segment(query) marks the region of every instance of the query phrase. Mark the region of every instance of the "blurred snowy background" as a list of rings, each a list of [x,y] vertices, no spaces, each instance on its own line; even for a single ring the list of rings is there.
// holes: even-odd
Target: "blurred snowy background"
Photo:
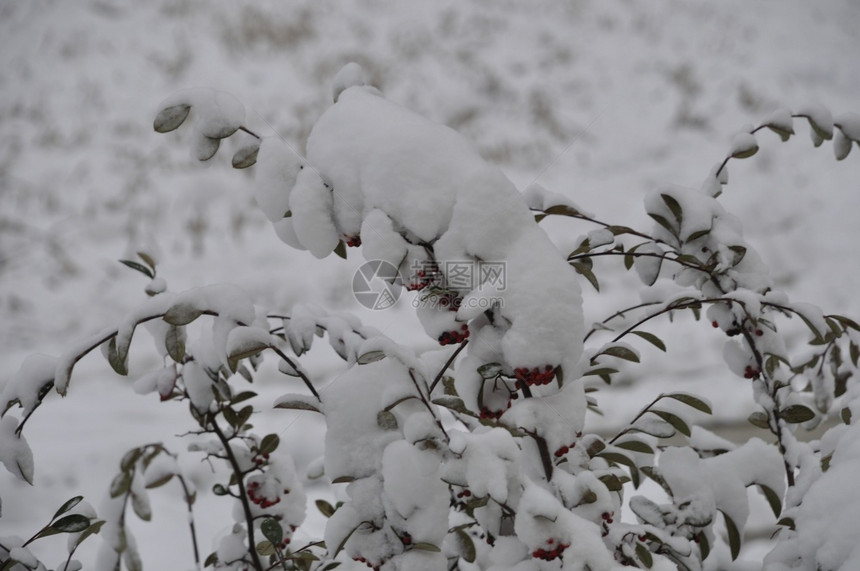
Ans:
[[[429,348],[407,303],[386,312],[368,312],[354,302],[349,286],[360,255],[318,261],[281,243],[250,197],[253,173],[232,171],[226,151],[202,167],[189,157],[183,132],[160,137],[151,129],[158,102],[182,87],[211,87],[233,93],[247,106],[249,128],[263,135],[277,134],[301,151],[314,120],[331,102],[330,80],[343,63],[357,61],[389,98],[460,131],[522,188],[534,182],[566,195],[602,220],[651,228],[642,208],[644,193],[663,186],[698,187],[714,163],[725,155],[732,133],[776,109],[820,102],[835,112],[860,111],[860,4],[855,0],[786,0],[701,2],[674,0],[642,3],[620,0],[530,1],[451,0],[396,3],[384,0],[235,2],[204,0],[0,0],[0,386],[31,352],[58,353],[71,342],[112,323],[143,298],[144,278],[116,262],[142,249],[155,256],[171,290],[224,282],[240,285],[262,306],[286,310],[299,299],[350,310],[387,333]],[[815,302],[828,311],[860,316],[860,223],[860,150],[837,164],[830,143],[813,150],[806,125],[796,122],[797,136],[786,144],[763,132],[757,157],[733,163],[722,203],[742,220],[747,235],[791,299]],[[165,406],[133,394],[128,380],[115,377],[103,360],[82,361],[67,400],[53,399],[32,417],[27,434],[36,456],[36,490],[0,473],[0,535],[29,535],[67,498],[82,492],[97,507],[122,453],[133,445],[172,437],[191,428],[181,406]],[[643,401],[670,386],[706,396],[731,421],[751,413],[748,386],[720,367],[722,338],[706,324],[689,322],[676,333],[653,326],[669,343],[669,356],[644,348],[642,365],[630,370],[630,383],[600,396],[608,415],[596,425],[606,427],[626,422]],[[147,563],[154,568],[192,567],[183,510],[167,487],[154,495],[154,522],[134,527]],[[597,298],[585,283],[587,317],[596,320],[638,300],[636,279],[611,269]],[[319,454],[319,424],[278,411],[256,421],[291,441],[301,463]],[[556,220],[542,222],[563,248],[592,228]],[[201,503],[202,538],[223,531],[223,505]],[[307,365],[320,379],[337,371],[338,359],[327,351],[310,354]],[[260,382],[274,396],[296,388],[272,375]],[[190,465],[206,497],[210,486],[205,465]],[[153,365],[153,355],[135,355],[131,371]]]

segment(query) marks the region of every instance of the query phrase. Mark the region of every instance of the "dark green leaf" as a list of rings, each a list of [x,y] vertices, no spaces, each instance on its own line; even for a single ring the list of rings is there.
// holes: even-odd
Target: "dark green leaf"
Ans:
[[[617,442],[614,444],[616,447],[631,451],[653,455],[654,451],[648,444],[639,440],[632,439],[627,441]]]
[[[781,498],[779,496],[773,489],[767,486],[759,484],[759,487],[763,493],[771,508],[775,516],[775,517],[779,517],[782,510]]]
[[[119,260],[119,262],[145,275],[151,279],[153,279],[155,276],[152,270],[148,267],[144,265],[134,261],[130,260]]]
[[[75,496],[64,503],[56,512],[52,518],[52,520],[69,511],[70,510],[83,500],[83,496]]]
[[[182,363],[185,357],[185,340],[186,338],[184,329],[171,324],[165,336],[165,345],[167,352],[171,359],[177,363]]]
[[[661,339],[655,335],[651,333],[642,331],[632,331],[631,333],[636,335],[644,339],[652,344],[662,351],[666,353],[667,348]]]
[[[744,258],[747,252],[747,248],[739,245],[733,245],[728,247],[734,254],[732,265],[735,266],[739,264]]]
[[[649,213],[647,214],[661,226],[670,232],[673,236],[677,236],[677,229],[672,226],[663,216],[653,213]]]
[[[384,359],[387,355],[382,351],[370,351],[365,353],[357,358],[357,364],[360,365],[368,364],[374,362]]]
[[[276,554],[275,546],[271,541],[266,540],[259,542],[256,546],[256,550],[259,555],[266,556],[271,556]]]
[[[186,119],[190,112],[191,106],[186,104],[179,104],[162,109],[157,115],[154,121],[153,127],[156,132],[163,133],[171,132],[179,127]]]
[[[845,425],[850,425],[851,421],[852,415],[850,408],[845,407],[840,411],[840,416]]]
[[[680,205],[675,198],[667,194],[661,194],[662,199],[673,215],[679,227],[682,223],[683,215],[682,209]]]
[[[105,520],[97,520],[99,521],[92,522],[88,528],[81,533],[76,540],[73,549],[76,549],[85,540],[92,535],[99,533],[103,525],[106,523]]]
[[[635,462],[625,455],[617,452],[604,451],[597,455],[613,464],[621,464],[629,468],[632,482],[635,488],[639,488],[640,480],[639,469]]]
[[[335,507],[325,500],[321,499],[317,499],[315,504],[319,511],[327,518],[329,518],[335,513],[336,509]]]
[[[638,363],[640,361],[638,356],[635,352],[628,348],[623,346],[614,346],[610,346],[597,355],[604,354],[625,360]]]
[[[203,312],[192,305],[179,303],[179,304],[173,306],[167,311],[163,317],[164,321],[172,325],[177,326],[187,325],[197,319]]]
[[[132,479],[132,472],[128,471],[121,472],[112,480],[109,491],[112,498],[115,498],[127,492],[130,487]]]
[[[650,412],[658,416],[670,424],[679,432],[688,437],[691,435],[690,429],[686,422],[676,415],[666,411],[651,409]]]
[[[293,400],[291,401],[282,401],[277,403],[274,408],[290,409],[301,410],[307,410],[316,412],[320,413],[323,411],[321,409],[308,402],[299,400]]]
[[[144,521],[150,521],[152,516],[151,508],[145,497],[133,492],[131,495],[131,501],[133,510],[140,519]]]
[[[269,518],[262,521],[260,528],[262,533],[270,542],[278,546],[283,539],[283,529],[280,523],[276,520],[272,518]]]
[[[724,517],[728,537],[732,560],[736,560],[740,552],[742,541],[740,532],[734,521],[724,512],[722,512]]]
[[[591,458],[596,456],[606,448],[606,444],[600,439],[596,439],[592,442],[591,442],[587,448],[587,455]]]
[[[257,396],[257,393],[250,391],[245,391],[233,396],[230,400],[230,404],[234,405],[245,401]]]
[[[174,473],[167,473],[156,480],[152,481],[145,485],[145,489],[154,489],[162,486],[168,483],[175,475]]]
[[[764,429],[769,429],[770,427],[768,418],[767,414],[761,411],[755,411],[748,417],[748,421],[753,425],[759,428]]]
[[[213,494],[217,496],[226,496],[229,492],[227,488],[223,485],[217,482],[213,487]]]
[[[437,546],[433,544],[425,542],[420,542],[413,544],[413,549],[426,551],[431,552],[441,552],[441,549]]]
[[[473,541],[469,534],[462,529],[457,529],[455,533],[459,549],[460,557],[469,563],[474,563],[476,556],[476,549]]]
[[[565,205],[556,205],[548,208],[544,210],[544,213],[548,215],[560,215],[564,216],[577,217],[582,215],[577,210],[569,206]]]
[[[236,169],[245,169],[255,164],[256,162],[260,146],[260,141],[255,141],[251,143],[243,146],[237,150],[232,159],[232,166]]]
[[[280,443],[280,439],[278,434],[272,433],[265,436],[262,440],[259,447],[259,453],[263,454],[267,453],[270,454],[274,452],[278,447]]]
[[[677,400],[691,407],[707,414],[712,414],[712,410],[710,406],[702,400],[694,396],[684,393],[670,393],[663,396]]]
[[[708,540],[707,536],[704,532],[700,532],[697,537],[699,541],[699,546],[702,560],[706,559],[710,552],[710,544]]]
[[[792,530],[795,530],[795,523],[793,519],[794,518],[785,517],[780,519],[777,523],[777,525],[787,527]]]
[[[711,233],[712,229],[703,229],[693,232],[688,236],[686,237],[685,242],[691,242],[703,237]]]
[[[653,557],[649,549],[645,545],[641,543],[637,543],[635,549],[636,554],[640,561],[646,568],[650,569],[653,565]]]
[[[127,362],[127,355],[122,355],[117,351],[116,336],[113,336],[108,343],[108,362],[113,370],[118,374],[124,376],[128,375]]]
[[[595,290],[599,292],[599,283],[595,275],[588,265],[581,262],[571,262],[571,264],[576,271],[581,275],[585,277],[595,289]]]
[[[253,413],[253,408],[251,405],[247,405],[238,412],[236,416],[236,424],[233,426],[240,427],[245,424]]]
[[[815,413],[809,408],[803,405],[795,404],[796,405],[791,405],[781,410],[780,415],[785,422],[792,423],[800,423],[815,419]]]
[[[396,416],[391,412],[386,410],[378,411],[377,418],[377,424],[381,429],[386,430],[395,430],[398,428],[398,424]]]
[[[90,518],[80,514],[72,514],[63,517],[50,525],[50,528],[54,529],[58,533],[74,533],[86,530],[90,525]]]
[[[345,243],[341,239],[338,243],[334,250],[334,253],[343,259],[347,259],[347,248]]]
[[[217,552],[213,552],[209,554],[204,562],[204,568],[212,566],[219,562]]]

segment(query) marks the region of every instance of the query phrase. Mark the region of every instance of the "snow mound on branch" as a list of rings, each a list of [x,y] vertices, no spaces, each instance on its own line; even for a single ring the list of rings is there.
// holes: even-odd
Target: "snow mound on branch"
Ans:
[[[375,88],[365,85],[358,66],[350,63],[336,78],[334,92],[336,103],[319,118],[308,139],[305,169],[288,150],[272,151],[265,143],[260,152],[262,176],[258,183],[258,200],[284,241],[304,247],[317,257],[326,257],[343,238],[362,235],[366,260],[382,259],[406,272],[415,264],[434,264],[439,268],[443,289],[449,290],[465,264],[473,269],[466,286],[457,285],[456,296],[484,306],[462,308],[448,325],[458,335],[467,335],[462,324],[491,309],[495,326],[502,330],[501,353],[510,368],[532,368],[562,365],[572,370],[579,361],[584,330],[580,290],[575,273],[536,223],[525,199],[499,169],[485,162],[469,142],[456,131],[426,119],[384,98]],[[440,339],[437,320],[430,320],[428,334]],[[503,270],[484,274],[486,263]],[[288,204],[291,218],[283,218]],[[403,280],[412,281],[411,271]]]

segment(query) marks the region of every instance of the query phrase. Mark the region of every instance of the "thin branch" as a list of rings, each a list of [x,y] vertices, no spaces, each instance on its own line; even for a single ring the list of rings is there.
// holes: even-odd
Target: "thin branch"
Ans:
[[[433,391],[444,376],[444,372],[450,368],[458,355],[465,348],[468,343],[468,339],[465,339],[452,354],[438,373],[431,384],[429,390],[429,395],[432,395]]]

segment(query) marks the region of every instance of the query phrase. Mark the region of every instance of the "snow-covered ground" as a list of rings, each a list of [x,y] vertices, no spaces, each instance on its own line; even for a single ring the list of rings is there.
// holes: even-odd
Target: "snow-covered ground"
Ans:
[[[250,173],[230,170],[227,152],[202,168],[187,155],[187,133],[156,135],[151,124],[159,102],[180,88],[208,86],[232,93],[245,103],[252,131],[279,136],[301,152],[310,127],[331,101],[331,79],[344,63],[357,60],[389,98],[460,131],[521,188],[535,182],[567,196],[602,220],[649,228],[641,201],[649,190],[662,187],[698,187],[714,163],[723,159],[733,133],[776,109],[820,102],[835,112],[860,111],[860,4],[853,0],[700,3],[680,0],[636,4],[619,0],[504,2],[484,0],[398,3],[375,0],[240,3],[203,1],[0,0],[0,347],[0,384],[7,380],[30,352],[58,353],[71,342],[112,323],[144,296],[145,279],[115,261],[145,249],[159,260],[159,273],[174,291],[208,283],[233,283],[245,289],[262,306],[287,309],[298,299],[351,310],[385,332],[430,348],[408,306],[372,313],[355,303],[349,288],[360,257],[317,259],[282,245],[252,199]],[[743,221],[747,239],[758,249],[779,284],[793,299],[817,302],[827,311],[860,316],[857,213],[860,209],[860,151],[836,163],[830,142],[813,151],[805,125],[797,124],[798,135],[786,144],[765,133],[757,157],[730,163],[730,183],[720,201]],[[97,506],[124,450],[134,445],[173,437],[191,427],[181,406],[171,407],[133,394],[128,380],[115,377],[105,362],[90,358],[80,365],[68,398],[55,397],[31,419],[27,434],[36,455],[36,489],[31,489],[0,473],[0,535],[29,535],[64,500],[81,492]],[[731,421],[749,414],[748,386],[721,368],[721,337],[703,324],[686,323],[679,328],[654,327],[669,343],[669,356],[647,349],[629,384],[601,397],[607,427],[629,419],[644,400],[669,386],[704,395]],[[154,497],[154,523],[139,525],[139,543],[151,568],[176,568],[176,561],[189,562],[183,511],[166,489]],[[637,304],[636,279],[612,269],[603,280],[600,297],[583,284],[587,319],[601,319],[622,305]],[[278,411],[258,420],[291,441],[302,461],[319,453],[320,426],[305,416]],[[542,223],[565,248],[591,227],[549,219]],[[307,367],[322,378],[340,366],[331,352],[311,353]],[[219,532],[218,504],[201,500],[202,538]],[[270,375],[262,388],[273,395],[292,390]],[[205,466],[190,467],[204,490],[210,487]],[[153,358],[142,351],[131,368],[143,371]]]

